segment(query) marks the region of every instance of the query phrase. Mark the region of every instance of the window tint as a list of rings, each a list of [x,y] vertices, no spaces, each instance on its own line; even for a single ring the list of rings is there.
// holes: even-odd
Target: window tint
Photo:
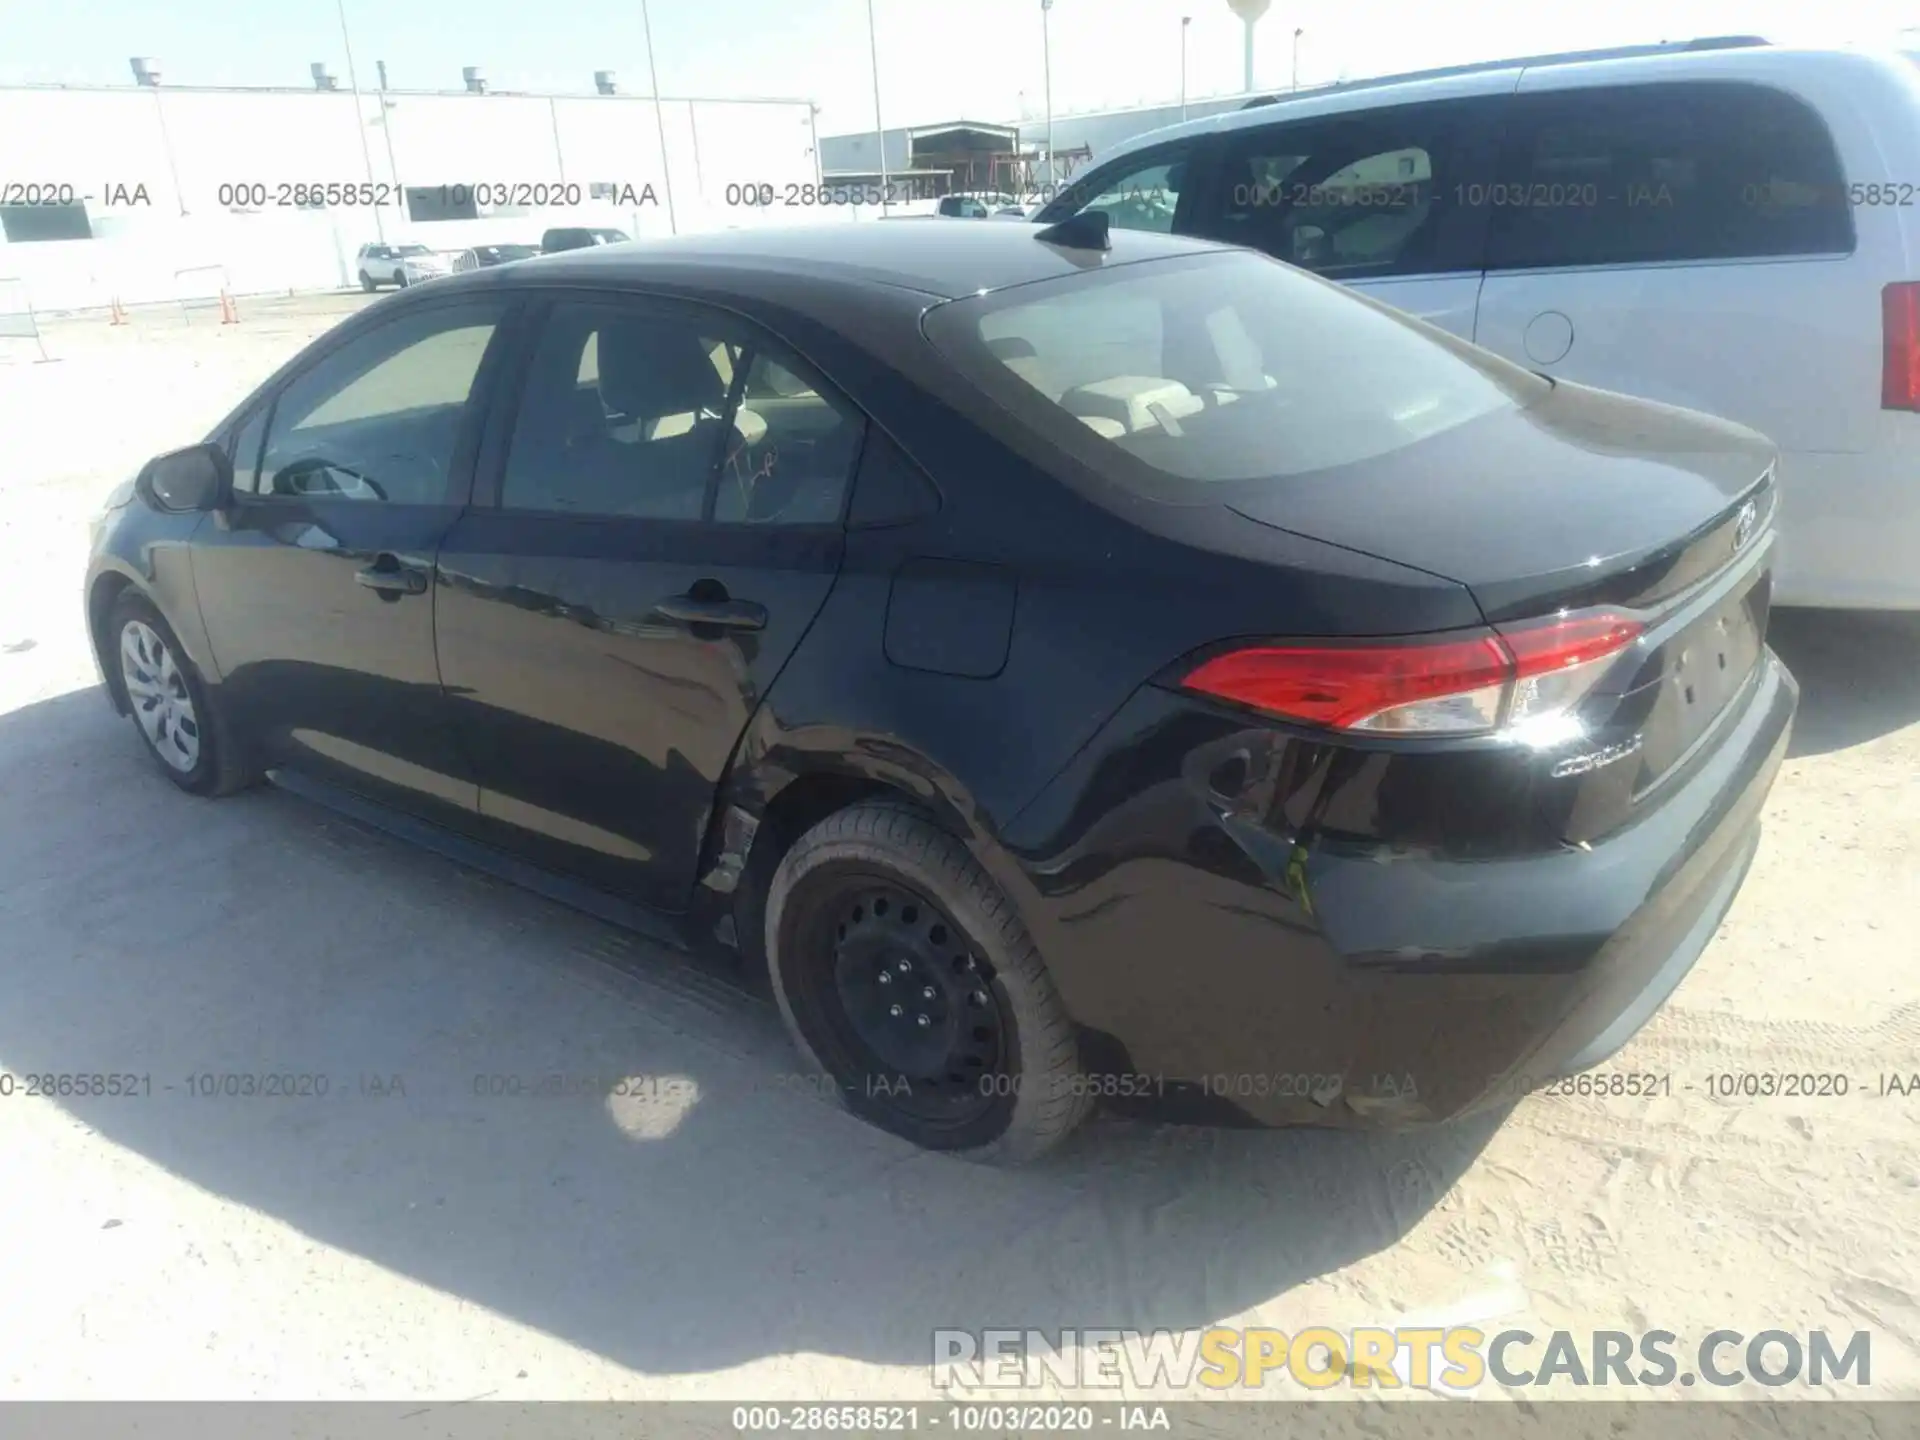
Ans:
[[[1342,289],[1256,255],[1233,252],[1184,260],[1131,265],[952,302],[930,312],[928,334],[962,372],[1009,412],[1098,473],[1162,498],[1182,499],[1211,484],[1257,482],[1327,470],[1400,450],[1484,415],[1531,402],[1548,382]]]
[[[326,356],[283,389],[274,408],[258,483],[261,493],[428,505],[443,501],[466,401],[504,309],[503,301],[423,309],[362,335]]]
[[[605,303],[573,302],[554,307],[536,347],[503,478],[501,504],[512,508],[621,517],[697,520],[705,516],[708,492],[717,485],[713,517],[723,521],[831,522],[837,519],[863,427],[858,414],[766,355],[754,355],[726,323]]]
[[[682,316],[589,302],[557,304],[543,328],[527,378],[502,484],[501,505],[512,508],[609,516],[696,519],[702,516],[709,478],[720,454],[730,396],[732,344],[725,336]]]
[[[843,498],[860,450],[865,421],[855,410],[762,353],[754,353],[749,362],[715,497],[714,519],[725,522],[833,523],[839,519]]]
[[[1256,248],[1321,274],[1343,279],[1479,269],[1476,220],[1452,205],[1451,187],[1468,180],[1478,105],[1460,104],[1393,107],[1360,115],[1263,127],[1228,139],[1213,202],[1195,227],[1211,237]]]
[[[233,485],[237,493],[254,493],[257,488],[258,463],[265,433],[269,407],[263,404],[257,407],[231,438],[230,458],[233,466]]]
[[[1815,112],[1782,92],[1747,84],[1693,83],[1542,94],[1515,99],[1500,182],[1488,188],[1491,268],[1641,263],[1849,251],[1853,242],[1846,188],[1830,138]]]
[[[1077,181],[1064,193],[1081,201],[1049,214],[1052,220],[1087,211],[1103,211],[1109,215],[1112,228],[1171,232],[1188,168],[1186,146],[1176,151],[1158,151]]]

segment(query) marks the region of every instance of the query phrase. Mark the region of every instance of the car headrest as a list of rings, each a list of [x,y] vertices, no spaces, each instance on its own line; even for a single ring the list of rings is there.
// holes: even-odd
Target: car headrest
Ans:
[[[700,337],[682,326],[638,321],[612,323],[601,331],[598,340],[598,389],[607,408],[631,418],[722,409],[727,389]]]

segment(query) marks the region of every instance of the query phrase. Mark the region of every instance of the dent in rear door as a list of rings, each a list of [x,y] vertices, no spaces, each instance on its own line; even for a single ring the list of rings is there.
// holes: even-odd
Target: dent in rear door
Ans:
[[[682,909],[693,883],[712,805],[740,734],[823,605],[838,573],[843,545],[840,507],[864,423],[850,407],[794,382],[793,369],[767,384],[744,327],[687,306],[580,300],[553,305],[528,365],[517,418],[501,417],[497,464],[480,502],[455,524],[442,546],[435,644],[457,731],[479,779],[481,821],[493,837],[544,865],[666,911]],[[848,428],[823,437],[804,395],[841,409]]]

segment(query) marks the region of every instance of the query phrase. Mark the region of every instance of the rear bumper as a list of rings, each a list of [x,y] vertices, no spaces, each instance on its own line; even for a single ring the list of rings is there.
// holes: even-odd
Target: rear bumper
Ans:
[[[1012,837],[1026,873],[1033,928],[1081,1035],[1100,1092],[1127,1109],[1217,1123],[1391,1125],[1440,1120],[1517,1097],[1544,1080],[1600,1063],[1633,1036],[1686,975],[1730,906],[1757,846],[1761,809],[1785,752],[1799,691],[1769,651],[1721,737],[1658,807],[1588,848],[1499,859],[1461,859],[1377,846],[1344,848],[1304,833],[1297,844],[1232,812],[1190,760],[1234,745],[1235,735],[1196,735],[1196,716],[1175,717],[1177,701],[1143,690],[1115,720],[1129,754],[1155,755],[1154,730],[1169,732],[1163,774],[1128,776],[1114,809],[1101,814],[1098,781],[1069,771],[1019,819]]]

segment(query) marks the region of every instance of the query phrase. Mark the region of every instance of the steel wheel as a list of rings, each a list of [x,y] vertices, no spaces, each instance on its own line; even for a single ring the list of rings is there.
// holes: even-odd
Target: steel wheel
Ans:
[[[193,771],[199,762],[201,747],[200,723],[185,677],[169,646],[148,623],[134,618],[122,627],[120,639],[121,672],[135,720],[154,751],[168,767],[184,775]]]
[[[861,885],[840,899],[833,942],[833,988],[849,1035],[877,1075],[904,1075],[923,1113],[955,1120],[988,1106],[1008,1053],[1008,1024],[995,1000],[991,975],[938,906],[900,885]]]
[[[1012,1024],[994,990],[993,972],[951,918],[933,901],[891,878],[868,874],[845,876],[832,899],[821,905],[812,938],[822,1016],[835,1038],[841,1079],[860,1084],[905,1116],[943,1126],[962,1125],[1007,1104],[1011,1084]]]
[[[918,1145],[982,1160],[1017,1161],[1037,1156],[1068,1135],[1093,1104],[1079,1061],[1078,1033],[1014,905],[958,838],[909,803],[885,796],[847,806],[819,821],[793,841],[774,866],[761,919],[771,986],[788,1029],[809,1068],[833,1081],[842,1102],[855,1114]]]

